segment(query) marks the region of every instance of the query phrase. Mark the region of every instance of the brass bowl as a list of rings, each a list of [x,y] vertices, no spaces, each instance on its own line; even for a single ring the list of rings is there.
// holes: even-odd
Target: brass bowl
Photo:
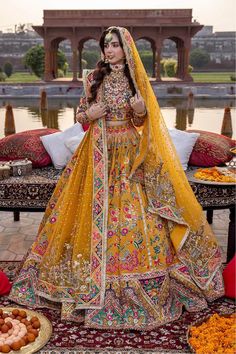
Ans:
[[[203,318],[202,318],[191,323],[188,327],[186,336],[187,338],[187,343],[191,352],[193,353],[197,353],[191,345],[189,341],[190,337],[191,337],[190,332],[192,327],[198,327],[208,320],[213,314],[209,315],[208,315]],[[235,313],[233,312],[226,314],[222,314],[218,313],[219,316],[228,318],[232,316]]]

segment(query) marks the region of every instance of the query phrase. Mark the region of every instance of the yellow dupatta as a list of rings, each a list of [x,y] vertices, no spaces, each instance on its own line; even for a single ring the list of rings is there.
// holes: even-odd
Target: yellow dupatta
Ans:
[[[148,198],[148,208],[150,212],[156,213],[169,221],[170,235],[172,242],[178,257],[189,269],[191,275],[200,288],[206,289],[214,275],[221,265],[221,259],[219,249],[214,235],[204,216],[202,209],[195,196],[189,184],[178,157],[174,146],[171,140],[154,93],[133,40],[127,29],[120,27],[116,27],[119,31],[122,39],[124,51],[129,68],[136,90],[140,92],[145,102],[147,111],[147,118],[144,123],[141,136],[139,153],[133,165],[130,178],[141,175],[138,172],[142,167],[144,175],[145,190]]]

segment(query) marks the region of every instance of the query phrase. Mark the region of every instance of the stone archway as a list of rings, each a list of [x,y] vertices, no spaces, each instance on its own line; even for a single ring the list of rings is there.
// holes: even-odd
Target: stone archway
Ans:
[[[177,74],[180,79],[188,81],[193,80],[188,73],[189,54],[191,46],[191,38],[204,26],[195,21],[192,22],[192,9],[182,9],[160,10],[155,10],[44,10],[44,22],[42,26],[33,26],[36,32],[44,39],[45,55],[45,81],[49,81],[53,79],[53,74],[56,68],[55,63],[55,52],[58,47],[58,41],[66,39],[71,40],[73,81],[77,81],[78,72],[78,61],[81,55],[81,44],[87,38],[93,38],[99,40],[100,36],[104,29],[110,26],[122,26],[127,27],[135,40],[142,38],[147,38],[152,44],[152,49],[155,54],[154,57],[155,77],[159,82],[161,79],[160,74],[161,64],[160,66],[162,44],[164,39],[169,38],[173,39],[177,43],[178,59],[178,69]],[[79,72],[81,72],[81,67],[79,67]]]

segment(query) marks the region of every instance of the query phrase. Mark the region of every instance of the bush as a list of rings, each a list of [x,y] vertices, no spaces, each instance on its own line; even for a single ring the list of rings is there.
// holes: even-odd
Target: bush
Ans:
[[[236,81],[236,76],[235,75],[231,75],[230,78],[231,81]]]
[[[5,81],[7,77],[5,73],[1,72],[0,73],[0,82],[4,82]]]
[[[58,69],[57,72],[57,77],[59,78],[63,78],[64,76],[64,71],[60,69]]]
[[[4,68],[3,69],[7,77],[10,77],[12,75],[13,71],[13,66],[10,62],[6,62],[4,65]]]
[[[152,76],[153,70],[153,53],[150,51],[139,51],[140,57],[145,68],[145,69],[149,76]]]
[[[176,67],[177,63],[176,60],[171,58],[172,59],[169,59],[165,60],[164,65],[165,75],[169,77],[174,77],[176,73]]]

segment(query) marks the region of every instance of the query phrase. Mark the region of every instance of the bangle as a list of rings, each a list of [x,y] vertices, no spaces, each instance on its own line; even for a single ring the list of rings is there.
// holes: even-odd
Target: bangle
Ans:
[[[89,122],[93,121],[93,120],[89,114],[88,109],[85,111],[85,113],[87,117]]]
[[[147,113],[146,109],[145,107],[145,111],[141,113],[140,113],[134,111],[135,116],[140,117],[138,118],[143,118]]]

